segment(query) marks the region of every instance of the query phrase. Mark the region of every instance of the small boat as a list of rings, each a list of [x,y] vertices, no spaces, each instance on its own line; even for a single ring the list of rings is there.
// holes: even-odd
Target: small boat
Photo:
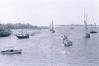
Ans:
[[[55,33],[53,21],[52,22],[50,25],[50,31],[51,33]]]
[[[9,49],[1,51],[1,54],[21,54],[22,52],[22,50],[21,49],[17,50],[13,49]]]
[[[85,38],[90,38],[90,34],[88,30],[87,19],[88,15],[86,15],[88,14],[84,15],[84,19],[85,31]]]
[[[95,25],[91,26],[94,28],[90,31],[90,34],[95,34],[99,32],[97,31],[96,31],[96,23],[94,23]]]
[[[63,43],[65,47],[73,46],[71,45],[73,44],[72,41],[66,40],[65,40],[64,39]]]
[[[71,45],[73,44],[72,41],[68,40],[67,36],[64,36],[63,39],[63,43],[65,47],[73,46]]]
[[[90,31],[91,34],[99,33],[97,31]]]
[[[52,33],[55,33],[55,30],[51,30]]]
[[[90,38],[90,34],[88,33],[87,32],[85,38]]]
[[[18,34],[15,36],[19,39],[25,39],[29,38],[29,34]]]

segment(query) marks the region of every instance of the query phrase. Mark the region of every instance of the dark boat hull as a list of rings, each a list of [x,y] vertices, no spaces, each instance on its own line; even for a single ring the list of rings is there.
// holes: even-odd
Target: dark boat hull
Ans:
[[[0,34],[0,37],[7,37],[11,35],[10,33],[8,34]]]
[[[28,39],[29,37],[29,35],[24,36],[20,36],[16,35],[18,39]]]
[[[90,34],[99,33],[96,31],[91,31]]]
[[[85,39],[86,38],[90,38],[90,34],[86,33]]]
[[[11,35],[11,31],[9,29],[8,31],[4,30],[0,30],[0,37],[7,37]]]
[[[1,51],[2,54],[22,54],[22,51],[20,50],[15,50],[11,51],[7,50],[8,51]]]
[[[55,33],[55,30],[51,30],[50,29],[51,33]]]

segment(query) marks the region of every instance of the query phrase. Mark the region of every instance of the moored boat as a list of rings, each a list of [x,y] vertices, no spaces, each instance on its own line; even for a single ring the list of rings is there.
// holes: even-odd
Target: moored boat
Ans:
[[[15,36],[19,39],[25,39],[29,38],[29,34],[18,34]]]
[[[87,20],[88,14],[86,14],[84,15],[84,19],[85,31],[85,38],[90,38],[90,34],[88,30]]]
[[[5,27],[1,24],[0,25],[0,37],[7,37],[11,35],[11,30]]]
[[[50,31],[51,33],[55,33],[53,21],[52,22],[50,25]]]
[[[91,26],[94,28],[91,29],[90,34],[95,34],[99,32],[96,30],[96,23],[93,23],[95,24]]]
[[[97,31],[90,31],[91,34],[98,33]]]
[[[86,33],[85,36],[85,38],[90,38],[90,34],[88,33]]]

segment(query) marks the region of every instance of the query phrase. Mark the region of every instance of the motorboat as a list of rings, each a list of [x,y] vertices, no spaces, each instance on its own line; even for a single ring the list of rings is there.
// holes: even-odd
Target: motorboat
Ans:
[[[3,50],[2,49],[1,54],[21,54],[22,53],[22,49],[5,49],[7,50]]]
[[[65,47],[68,47],[73,45],[72,41],[68,40],[67,36],[64,36],[63,39],[63,43]]]
[[[64,39],[63,43],[65,47],[73,46],[71,45],[73,44],[72,41],[66,40],[65,40]]]

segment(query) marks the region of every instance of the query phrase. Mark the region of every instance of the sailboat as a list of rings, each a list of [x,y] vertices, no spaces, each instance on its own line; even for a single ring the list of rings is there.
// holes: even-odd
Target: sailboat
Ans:
[[[85,34],[85,38],[90,38],[90,34],[88,30],[87,19],[88,15],[86,15],[88,14],[84,15],[84,19],[85,31],[86,31]]]
[[[55,33],[53,21],[52,19],[52,23],[50,25],[50,31],[51,33]]]
[[[94,34],[99,32],[96,31],[96,23],[93,23],[95,24],[91,26],[93,27],[92,30],[91,29],[90,34]]]

